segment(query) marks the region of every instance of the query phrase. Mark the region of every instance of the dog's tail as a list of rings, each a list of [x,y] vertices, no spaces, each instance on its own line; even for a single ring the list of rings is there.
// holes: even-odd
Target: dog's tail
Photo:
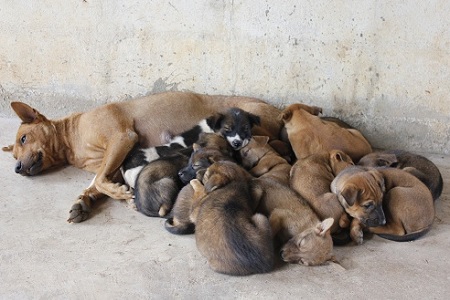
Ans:
[[[189,234],[193,234],[195,231],[195,224],[191,223],[176,223],[173,218],[170,218],[166,220],[165,225],[164,225],[166,230],[173,234],[182,235]]]
[[[174,179],[166,177],[154,182],[147,182],[139,177],[136,183],[135,196],[135,202],[137,210],[146,215],[152,217],[166,217],[170,211],[180,189],[178,183]]]
[[[234,275],[246,275],[258,273],[265,273],[271,271],[274,265],[275,258],[269,222],[265,216],[260,214],[255,214],[249,223],[244,226],[238,226],[231,224],[230,225],[225,233],[226,237],[235,256],[235,263],[227,264],[228,268],[216,271],[227,274]]]
[[[379,236],[386,239],[399,242],[406,242],[415,240],[423,236],[427,233],[428,233],[431,228],[431,225],[426,228],[422,230],[410,233],[403,235],[382,234],[376,234]]]

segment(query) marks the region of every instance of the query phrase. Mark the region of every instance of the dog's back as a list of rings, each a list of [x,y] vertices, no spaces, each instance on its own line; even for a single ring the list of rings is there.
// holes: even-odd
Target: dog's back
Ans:
[[[212,165],[207,171],[204,178],[204,186],[194,186],[194,190],[200,188],[205,189],[206,196],[200,200],[193,200],[200,203],[195,218],[197,248],[207,259],[212,269],[218,272],[233,275],[246,275],[256,273],[264,273],[272,270],[274,262],[274,253],[269,222],[265,216],[253,213],[253,205],[248,183],[251,176],[243,175],[245,171],[235,164],[228,162],[220,162]]]

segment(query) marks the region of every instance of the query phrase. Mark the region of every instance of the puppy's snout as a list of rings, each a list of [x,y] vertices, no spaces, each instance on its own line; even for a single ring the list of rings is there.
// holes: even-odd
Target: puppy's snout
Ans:
[[[234,148],[238,148],[242,146],[242,142],[239,140],[235,140],[232,142],[232,145]]]
[[[21,161],[17,161],[15,168],[15,172],[18,173],[22,173],[23,169],[23,165]]]

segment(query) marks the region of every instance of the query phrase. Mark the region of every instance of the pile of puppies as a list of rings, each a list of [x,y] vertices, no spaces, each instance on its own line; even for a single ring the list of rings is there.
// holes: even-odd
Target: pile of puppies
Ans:
[[[289,143],[294,154],[292,158],[281,156],[286,154],[285,143],[265,136],[251,136],[252,127],[259,124],[259,118],[253,114],[234,108],[201,121],[197,126],[175,137],[165,145],[148,149],[134,148],[121,168],[129,185],[135,187],[135,202],[138,210],[147,215],[166,217],[165,229],[174,234],[195,234],[198,249],[207,259],[212,269],[218,272],[235,275],[244,275],[271,271],[275,261],[275,249],[279,248],[281,259],[286,262],[308,265],[319,265],[334,259],[332,252],[333,245],[351,242],[362,244],[364,232],[372,232],[390,240],[407,241],[418,238],[430,229],[434,216],[434,201],[442,193],[442,178],[436,166],[426,158],[403,151],[372,152],[371,146],[358,130],[337,119],[319,117],[321,108],[295,103],[281,112],[280,117],[284,124]],[[143,153],[161,153],[151,159],[149,155],[137,165],[142,169],[135,177],[127,175],[132,169],[129,161],[144,157]]]
[[[79,197],[70,212],[69,222],[80,222],[88,218],[91,201],[103,195],[130,201],[142,214],[166,218],[165,229],[174,234],[195,234],[198,249],[215,271],[233,275],[242,275],[267,272],[273,269],[278,248],[283,262],[319,265],[334,259],[332,252],[333,246],[350,242],[363,243],[364,234],[369,232],[394,241],[409,241],[420,237],[430,229],[434,218],[434,201],[441,195],[443,184],[439,170],[431,161],[422,156],[399,150],[375,152],[360,132],[339,119],[320,117],[321,107],[293,104],[280,111],[260,100],[244,97],[211,96],[189,93],[164,93],[133,101],[107,105],[87,113],[75,114],[58,121],[50,121],[34,109],[20,102],[12,103],[12,107],[23,122],[17,135],[16,143],[2,149],[12,152],[17,161],[15,172],[24,175],[35,175],[46,169],[67,163],[97,173],[93,182]],[[202,121],[179,135],[173,136],[163,128],[172,128],[176,133],[193,125],[193,119],[165,120],[164,116],[177,109]],[[166,137],[165,145],[154,147],[146,147],[156,143],[160,136]],[[126,185],[115,182],[119,166]],[[285,133],[276,134],[282,126]],[[100,115],[104,121],[96,123]]]

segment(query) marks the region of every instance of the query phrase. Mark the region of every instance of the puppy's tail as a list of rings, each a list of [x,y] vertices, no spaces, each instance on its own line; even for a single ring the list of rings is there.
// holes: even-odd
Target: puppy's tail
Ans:
[[[386,239],[399,242],[406,242],[415,240],[423,236],[427,233],[428,233],[431,228],[431,226],[419,231],[402,235],[382,234],[376,234],[379,236]]]
[[[235,226],[226,232],[227,238],[234,253],[236,261],[231,269],[227,270],[217,270],[217,271],[234,275],[247,275],[257,273],[265,273],[273,270],[275,258],[269,222],[265,216],[260,214],[256,214],[251,218],[251,222],[242,226]]]
[[[176,181],[171,178],[166,177],[154,182],[150,182],[143,180],[139,180],[136,182],[135,197],[135,202],[137,210],[146,215],[152,217],[166,217],[172,208],[173,204],[180,189]]]
[[[170,218],[166,220],[165,225],[164,225],[166,230],[173,234],[182,235],[189,234],[193,234],[195,231],[195,224],[191,223],[183,223],[177,222],[172,218]]]

